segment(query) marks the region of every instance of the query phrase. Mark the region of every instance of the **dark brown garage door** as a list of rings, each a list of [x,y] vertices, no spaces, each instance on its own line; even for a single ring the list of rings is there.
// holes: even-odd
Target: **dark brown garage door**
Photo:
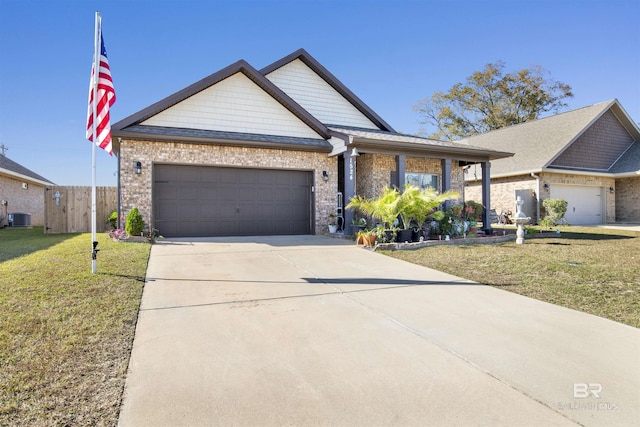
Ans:
[[[165,165],[155,165],[153,193],[154,225],[162,236],[169,237],[277,235],[311,234],[312,190],[312,173],[304,171],[277,170],[221,167]]]

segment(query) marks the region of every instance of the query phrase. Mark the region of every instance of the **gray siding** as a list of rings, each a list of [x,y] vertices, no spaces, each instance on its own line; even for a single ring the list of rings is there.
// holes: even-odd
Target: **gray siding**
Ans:
[[[634,141],[610,109],[595,123],[591,126],[572,144],[552,162],[551,166],[576,168],[581,169],[608,170],[614,163],[631,145]]]

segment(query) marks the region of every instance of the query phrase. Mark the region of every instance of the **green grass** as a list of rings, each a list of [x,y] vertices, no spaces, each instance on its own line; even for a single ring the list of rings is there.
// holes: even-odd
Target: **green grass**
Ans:
[[[562,227],[560,237],[538,238],[528,237],[522,246],[513,242],[483,245],[434,246],[413,251],[383,251],[387,255],[425,266],[526,296],[603,317],[635,327],[640,328],[640,233],[636,232],[585,227]]]
[[[41,226],[30,229],[0,229],[0,425],[116,425],[150,249],[150,244],[112,242],[105,234],[99,234],[98,274],[91,274],[91,234],[44,235]]]

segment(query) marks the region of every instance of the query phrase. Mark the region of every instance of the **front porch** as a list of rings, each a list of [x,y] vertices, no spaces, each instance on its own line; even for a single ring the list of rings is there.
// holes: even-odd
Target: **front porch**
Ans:
[[[332,155],[336,156],[338,164],[338,191],[342,196],[343,202],[342,206],[337,206],[339,216],[343,217],[343,231],[345,235],[354,235],[353,222],[355,215],[353,211],[342,208],[356,195],[369,198],[379,195],[385,187],[395,187],[401,189],[408,183],[422,188],[431,187],[442,193],[451,190],[458,191],[464,199],[464,168],[470,164],[480,164],[483,178],[482,200],[478,200],[484,207],[481,220],[488,235],[491,229],[490,214],[490,186],[483,183],[489,181],[490,160],[509,157],[511,153],[476,148],[459,143],[432,140],[386,132],[349,128],[331,128],[337,138],[345,143],[340,147],[335,147]]]

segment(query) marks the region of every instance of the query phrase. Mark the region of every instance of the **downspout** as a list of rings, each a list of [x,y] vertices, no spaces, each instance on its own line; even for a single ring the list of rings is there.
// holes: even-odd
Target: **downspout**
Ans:
[[[119,149],[117,155],[116,154],[117,160],[117,213],[118,211],[117,226],[119,228],[125,228],[121,221],[122,212],[121,203],[121,144],[121,140],[122,139],[118,138],[119,145]]]
[[[531,176],[536,179],[537,184],[536,195],[536,223],[539,224],[540,222],[540,198],[541,184],[541,180],[540,176],[535,175],[535,173],[531,172]]]

